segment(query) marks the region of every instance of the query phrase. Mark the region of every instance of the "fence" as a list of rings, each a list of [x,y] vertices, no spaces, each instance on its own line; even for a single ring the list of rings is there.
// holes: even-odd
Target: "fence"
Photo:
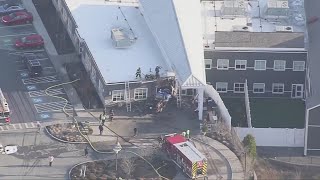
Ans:
[[[268,146],[289,147],[304,147],[304,135],[305,129],[299,129],[277,128],[248,128],[236,127],[234,128],[241,140],[242,139],[248,134],[250,134],[255,137],[257,146]]]
[[[220,115],[225,122],[229,130],[231,130],[231,117],[229,113],[220,96],[218,92],[214,89],[212,85],[206,85],[205,88],[205,93],[214,100],[217,105],[217,106],[219,110]]]
[[[245,103],[246,111],[247,123],[249,128],[252,128],[251,119],[250,105],[249,96],[247,81],[246,79],[245,82]]]

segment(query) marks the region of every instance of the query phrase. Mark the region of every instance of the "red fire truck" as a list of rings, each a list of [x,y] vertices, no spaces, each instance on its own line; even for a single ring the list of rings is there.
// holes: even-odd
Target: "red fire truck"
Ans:
[[[197,150],[195,146],[183,136],[179,134],[171,134],[164,137],[162,146],[163,148],[169,156],[176,164],[178,166],[181,168],[183,172],[187,174],[190,178],[205,177],[207,173],[207,160],[205,156],[198,150]]]
[[[9,124],[10,122],[10,110],[7,102],[3,94],[1,88],[0,91],[0,125],[3,124],[1,125],[5,124]]]

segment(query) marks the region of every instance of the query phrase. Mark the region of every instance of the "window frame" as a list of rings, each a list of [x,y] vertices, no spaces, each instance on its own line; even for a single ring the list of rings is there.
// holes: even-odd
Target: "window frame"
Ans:
[[[274,65],[273,70],[276,71],[285,71],[286,69],[286,61],[284,60],[274,60]],[[277,62],[284,62],[283,69],[282,68],[280,69],[277,68]],[[280,67],[282,67],[281,65]]]
[[[298,71],[302,72],[305,71],[305,61],[293,61],[293,71],[297,71],[300,72]],[[303,66],[302,70],[300,69],[296,69],[295,67],[295,63],[303,63],[302,68]],[[299,66],[298,65],[298,67],[299,67]]]
[[[284,83],[272,83],[272,94],[284,94],[284,89],[285,91],[284,87]],[[274,89],[276,85],[281,85],[282,89],[282,92],[275,92]]]
[[[214,87],[216,87],[216,91],[220,93],[227,93],[228,91],[228,82],[216,82],[216,86]],[[225,88],[225,90],[219,91],[218,88],[219,90],[218,85],[225,85]],[[219,89],[221,89],[224,88],[223,86],[222,88]]]
[[[236,93],[244,93],[245,89],[245,83],[234,83],[234,87],[233,92]],[[242,89],[243,88],[243,91],[236,91],[236,88]],[[243,85],[243,87],[237,87],[235,86],[238,85]]]
[[[265,71],[267,68],[266,63],[267,65],[267,61],[265,60],[255,60],[254,69],[254,70],[259,71]],[[257,63],[258,62],[264,62],[264,69],[259,69],[256,67]]]
[[[247,68],[247,60],[243,60],[237,59],[235,61],[235,70],[246,70]],[[241,68],[237,68],[237,67],[237,62],[240,62],[240,65],[239,64],[238,66],[241,66],[239,67]],[[242,66],[244,65],[244,68],[241,67]],[[243,65],[242,62],[245,62]]]
[[[212,59],[204,59],[205,69],[212,69]],[[207,65],[211,66],[209,67],[211,68],[207,68]],[[208,64],[208,62],[209,62],[209,63]]]
[[[265,83],[253,83],[253,93],[257,94],[261,94],[265,93]],[[261,92],[259,91],[257,92],[254,90],[259,88],[255,88],[255,84],[256,86],[259,85],[263,85],[263,91]]]
[[[113,90],[112,93],[112,102],[123,102],[125,99],[125,91],[123,90]],[[120,95],[120,96],[117,94],[118,92]],[[116,94],[118,97],[115,97]],[[123,98],[120,97],[123,96]],[[120,98],[121,99],[118,98],[119,96]],[[113,99],[116,98],[116,100]]]
[[[230,62],[229,59],[217,59],[217,69],[220,70],[228,70],[229,68],[230,63],[229,65]],[[219,67],[219,65],[221,62],[228,62],[226,63],[227,67]],[[222,64],[225,65],[224,63]]]
[[[148,95],[148,88],[135,88],[134,91],[134,100],[143,100],[147,99]],[[142,90],[145,90],[145,92],[140,91]],[[139,93],[142,92],[142,94],[136,94]],[[145,93],[145,98],[143,94],[143,93]],[[137,95],[139,98],[136,98]],[[136,92],[139,91],[141,92]],[[140,98],[141,97],[143,98]]]

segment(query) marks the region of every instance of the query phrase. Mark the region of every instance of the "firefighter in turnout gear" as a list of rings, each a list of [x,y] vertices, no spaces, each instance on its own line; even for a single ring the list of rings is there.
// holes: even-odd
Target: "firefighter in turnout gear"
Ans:
[[[160,76],[159,72],[161,68],[160,66],[156,66],[155,71],[156,75],[155,73],[156,79],[160,78]]]
[[[136,72],[136,78],[138,78],[138,76],[141,80],[141,68],[139,67]]]

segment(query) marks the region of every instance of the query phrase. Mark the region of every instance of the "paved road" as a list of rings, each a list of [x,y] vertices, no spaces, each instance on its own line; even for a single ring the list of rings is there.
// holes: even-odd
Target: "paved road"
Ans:
[[[29,24],[10,26],[6,26],[0,23],[0,58],[1,62],[0,71],[0,85],[8,102],[11,112],[11,123],[25,123],[37,121],[50,120],[58,113],[60,113],[65,104],[63,100],[47,96],[44,92],[45,89],[53,85],[61,83],[57,73],[48,56],[45,49],[36,49],[18,50],[13,47],[15,40],[24,36],[37,33],[33,24]],[[25,53],[30,53],[34,54],[38,57],[42,67],[43,67],[43,74],[39,77],[31,78],[27,69],[21,59],[21,55]],[[60,86],[51,91],[52,94],[67,98],[66,92]],[[72,104],[67,104],[66,109],[72,109]],[[5,1],[1,1],[0,4],[6,3]]]

